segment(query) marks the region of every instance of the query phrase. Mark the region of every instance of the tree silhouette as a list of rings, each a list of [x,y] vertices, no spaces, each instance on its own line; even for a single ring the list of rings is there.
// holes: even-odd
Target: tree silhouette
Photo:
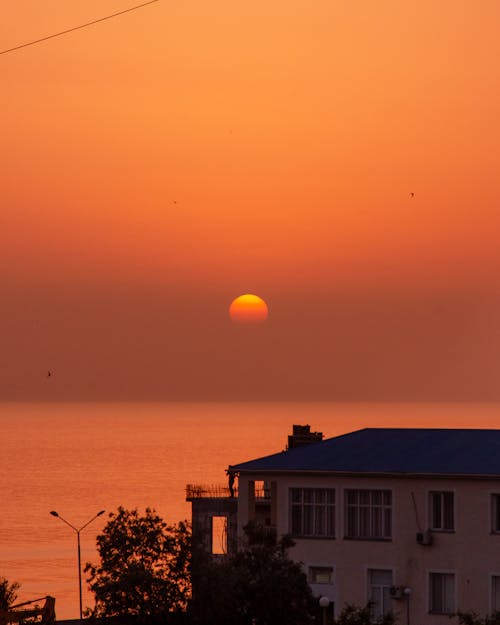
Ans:
[[[3,577],[0,577],[0,611],[8,610],[11,605],[14,604],[17,598],[17,592],[20,588],[20,584],[16,582],[9,583],[7,579]]]
[[[98,617],[107,616],[134,616],[143,621],[165,616],[169,612],[185,609],[190,592],[189,568],[191,535],[187,522],[181,522],[175,525],[168,525],[149,507],[142,517],[137,510],[129,510],[119,507],[117,512],[109,515],[110,519],[97,539],[97,548],[101,561],[99,565],[86,564],[85,572],[89,574],[87,581],[95,599],[95,606],[91,614]]]
[[[196,623],[210,625],[274,625],[282,622],[291,625],[306,625],[312,622],[315,602],[301,565],[290,559],[287,552],[294,543],[288,535],[277,540],[276,533],[264,527],[249,523],[245,528],[245,542],[235,554],[214,558],[197,551],[193,552],[193,591],[192,612]]]

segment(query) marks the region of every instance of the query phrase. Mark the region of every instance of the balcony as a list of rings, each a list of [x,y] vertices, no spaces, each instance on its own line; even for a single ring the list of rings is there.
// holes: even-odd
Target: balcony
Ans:
[[[195,499],[209,499],[230,498],[231,496],[238,497],[238,489],[235,484],[233,488],[233,494],[232,496],[228,486],[220,484],[213,484],[209,485],[205,484],[186,484],[186,500],[189,501]],[[260,483],[256,483],[255,486],[254,496],[257,501],[261,502],[270,501],[270,489]]]
[[[190,501],[194,499],[210,499],[231,498],[231,493],[229,487],[225,485],[217,484],[206,485],[190,484],[186,484],[186,500]],[[236,487],[233,487],[234,498],[238,496],[238,491]]]

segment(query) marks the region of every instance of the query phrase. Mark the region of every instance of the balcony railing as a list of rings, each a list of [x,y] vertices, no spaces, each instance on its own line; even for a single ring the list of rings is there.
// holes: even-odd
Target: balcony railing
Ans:
[[[213,498],[228,498],[232,496],[228,486],[217,484],[208,485],[186,484],[186,499]],[[236,486],[233,489],[233,496],[237,497],[238,492]]]
[[[233,487],[233,494],[231,494],[229,487],[225,485],[217,484],[208,485],[190,484],[186,484],[186,500],[205,498],[221,498],[238,497],[238,490],[236,486]],[[255,500],[266,500],[270,499],[270,492],[269,488],[261,487],[256,485],[255,490]]]

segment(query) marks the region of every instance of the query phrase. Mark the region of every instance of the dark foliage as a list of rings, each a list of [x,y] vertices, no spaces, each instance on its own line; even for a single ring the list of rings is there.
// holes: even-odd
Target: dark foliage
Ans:
[[[127,510],[120,507],[116,513],[111,513],[102,534],[97,537],[97,547],[101,561],[99,565],[86,564],[85,571],[90,576],[86,579],[95,598],[95,608],[90,612],[94,617],[129,616],[141,622],[161,622],[170,611],[183,610],[186,606],[190,591],[189,569],[190,555],[190,531],[186,523],[169,526],[152,510],[148,508],[142,517],[137,510]]]
[[[10,606],[14,604],[17,598],[17,592],[20,588],[20,584],[16,582],[9,583],[7,579],[3,577],[0,577],[0,610],[8,610]]]
[[[356,606],[348,603],[342,610],[335,622],[335,625],[393,625],[395,621],[392,613],[388,613],[377,619],[373,619],[370,603],[364,607]]]
[[[246,540],[236,554],[215,559],[200,552],[193,553],[193,600],[191,608],[195,623],[202,625],[275,625],[279,623],[289,625],[305,625],[311,623],[315,602],[305,576],[300,565],[289,558],[287,554],[288,549],[293,545],[293,541],[287,536],[277,540],[276,533],[260,526],[249,524],[245,529]]]
[[[476,613],[472,611],[468,611],[466,612],[458,612],[457,615],[460,625],[500,625],[500,611],[496,611],[489,615],[481,617]]]

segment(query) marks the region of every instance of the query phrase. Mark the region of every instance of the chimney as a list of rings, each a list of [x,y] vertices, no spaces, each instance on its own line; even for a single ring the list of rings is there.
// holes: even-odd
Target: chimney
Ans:
[[[323,440],[323,432],[310,432],[310,425],[299,425],[293,424],[293,434],[288,436],[288,445],[287,449],[291,449],[306,445],[313,443],[319,442]]]

